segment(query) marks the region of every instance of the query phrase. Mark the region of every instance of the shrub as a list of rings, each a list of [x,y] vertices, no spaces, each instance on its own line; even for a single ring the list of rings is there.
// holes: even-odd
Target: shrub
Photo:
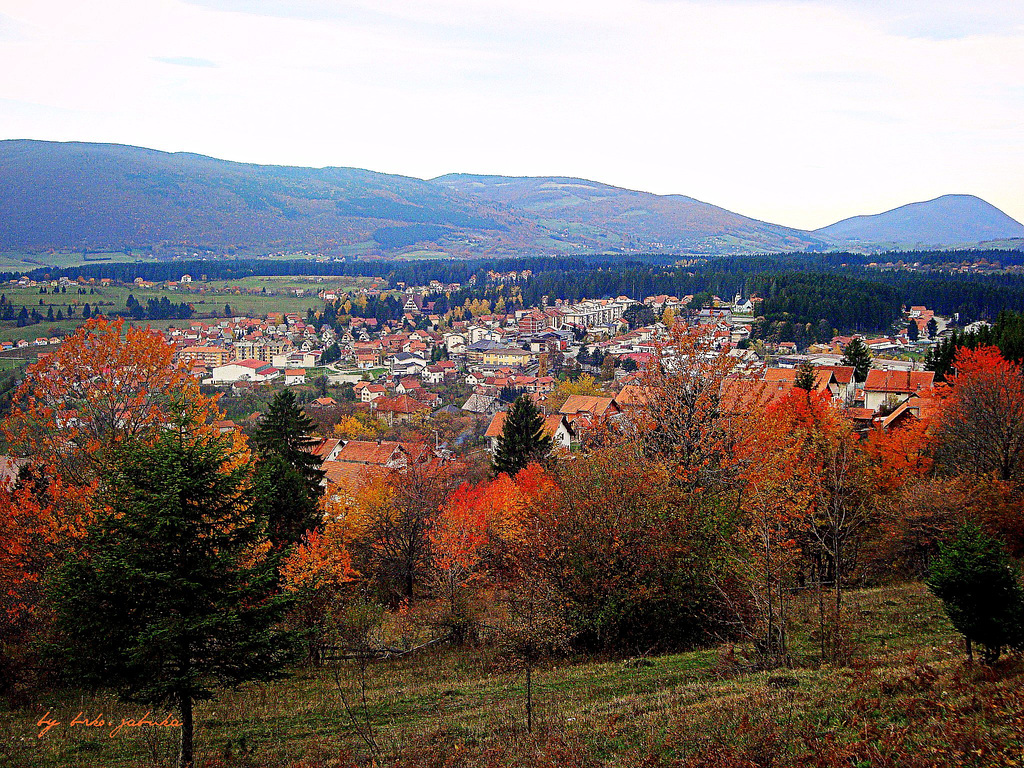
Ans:
[[[1024,616],[1024,595],[1017,577],[1001,544],[972,523],[961,526],[953,540],[941,546],[926,583],[931,591],[942,601],[946,613],[954,627],[967,641],[968,655],[972,657],[972,643],[980,644],[985,663],[995,663],[1005,646],[1019,646],[1024,638],[1022,623]]]

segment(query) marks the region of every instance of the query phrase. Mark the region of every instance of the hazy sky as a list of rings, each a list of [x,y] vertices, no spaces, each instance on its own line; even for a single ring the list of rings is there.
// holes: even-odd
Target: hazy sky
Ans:
[[[659,193],[681,193],[772,222],[810,228],[951,192],[978,194],[1024,222],[1024,0],[385,0],[0,0],[0,137],[118,142],[260,163],[354,166],[427,178],[452,171],[517,175],[572,175]]]

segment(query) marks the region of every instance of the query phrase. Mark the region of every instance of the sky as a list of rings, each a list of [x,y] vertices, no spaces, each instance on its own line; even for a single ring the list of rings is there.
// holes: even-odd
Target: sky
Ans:
[[[576,176],[660,194],[683,194],[773,223],[808,229],[949,193],[976,194],[1024,222],[1024,0],[33,0],[0,1],[0,137],[123,143],[255,163],[356,167],[426,178],[452,172]]]

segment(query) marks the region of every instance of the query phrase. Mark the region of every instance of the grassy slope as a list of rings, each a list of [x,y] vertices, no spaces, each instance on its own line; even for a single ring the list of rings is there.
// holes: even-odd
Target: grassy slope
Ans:
[[[173,303],[187,302],[193,304],[196,311],[195,320],[210,319],[211,314],[217,319],[222,319],[225,304],[229,304],[233,314],[261,317],[271,312],[299,312],[304,318],[308,308],[323,309],[323,302],[315,295],[321,288],[330,287],[344,290],[369,281],[358,278],[327,278],[321,285],[308,278],[253,277],[231,282],[223,281],[204,284],[209,290],[205,294],[157,289],[143,289],[118,286],[95,289],[95,294],[79,295],[73,287],[65,294],[38,294],[38,288],[25,288],[9,285],[0,285],[0,290],[15,307],[26,306],[30,312],[34,308],[45,314],[49,305],[66,313],[66,306],[77,305],[76,317],[62,322],[46,322],[21,328],[12,322],[0,323],[0,340],[34,339],[38,337],[56,335],[56,331],[70,333],[81,324],[81,306],[88,302],[93,310],[98,308],[104,312],[124,309],[130,293],[144,306],[148,299],[168,298]],[[251,289],[265,286],[277,294],[271,296],[216,291],[234,286]],[[305,288],[308,293],[302,297],[291,296],[283,292],[294,287]],[[153,327],[165,327],[170,324],[183,325],[189,321],[153,321]]]
[[[845,666],[819,665],[815,656],[813,599],[805,608],[796,636],[796,669],[746,673],[717,649],[651,658],[649,665],[633,667],[618,661],[574,661],[552,664],[535,676],[538,730],[530,737],[523,727],[523,680],[502,668],[490,651],[443,651],[371,665],[367,674],[367,712],[385,765],[668,765],[685,756],[699,765],[743,766],[808,764],[817,765],[994,765],[1020,758],[1024,743],[1024,669],[1011,660],[997,674],[964,666],[960,648],[937,604],[919,584],[851,593],[847,606],[854,625],[850,659]],[[366,745],[358,738],[339,698],[342,690],[351,704],[358,701],[356,669],[343,665],[336,681],[332,670],[301,670],[289,680],[226,693],[198,709],[199,748],[208,765],[327,766],[368,761]],[[8,721],[0,761],[13,766],[134,766],[171,764],[176,731],[122,733],[115,738],[61,726],[38,740],[34,723],[47,709],[65,723],[79,711],[131,716],[143,713],[139,706],[119,703],[108,695],[53,694],[33,707],[0,714],[0,723]]]

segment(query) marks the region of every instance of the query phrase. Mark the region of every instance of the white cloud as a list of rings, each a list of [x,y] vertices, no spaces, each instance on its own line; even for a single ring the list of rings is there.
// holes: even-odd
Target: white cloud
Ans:
[[[976,193],[1024,220],[1019,181],[1024,170],[1024,30],[1020,3],[904,0],[897,15],[881,0],[712,1],[648,0],[260,0],[113,0],[100,4],[54,0],[0,1],[0,68],[20,75],[0,82],[0,136],[125,142],[257,162],[356,166],[429,178],[448,171],[578,175],[634,188],[691,195],[759,218],[808,227],[949,192]]]

